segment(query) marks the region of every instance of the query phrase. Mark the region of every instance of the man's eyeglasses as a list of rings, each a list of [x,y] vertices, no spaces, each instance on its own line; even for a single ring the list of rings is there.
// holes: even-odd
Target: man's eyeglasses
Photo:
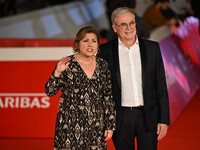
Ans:
[[[126,23],[122,23],[119,25],[118,25],[114,23],[117,27],[119,27],[123,30],[127,29],[128,28],[128,24]],[[129,23],[129,27],[132,28],[134,28],[136,26],[136,22],[132,21]]]

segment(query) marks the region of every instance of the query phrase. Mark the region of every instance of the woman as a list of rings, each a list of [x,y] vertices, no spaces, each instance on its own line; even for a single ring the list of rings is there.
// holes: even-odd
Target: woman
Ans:
[[[76,37],[73,47],[73,49],[76,53],[68,57],[64,57],[59,61],[50,78],[45,85],[45,91],[48,96],[55,96],[61,87],[63,102],[59,107],[59,110],[57,114],[54,143],[54,150],[63,149],[84,149],[82,150],[96,149],[100,150],[102,149],[106,149],[106,142],[112,137],[113,131],[115,128],[115,116],[114,103],[112,99],[111,82],[111,74],[108,68],[108,64],[103,60],[94,56],[97,52],[99,44],[99,35],[93,27],[88,26],[79,30]]]

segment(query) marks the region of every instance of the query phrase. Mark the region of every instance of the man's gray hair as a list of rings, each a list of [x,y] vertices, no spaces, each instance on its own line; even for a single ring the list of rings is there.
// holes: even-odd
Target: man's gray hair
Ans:
[[[134,14],[129,8],[125,7],[118,7],[120,8],[116,8],[112,13],[111,18],[112,23],[115,23],[115,18],[127,12],[129,12],[133,14],[133,15],[135,19],[135,15]]]

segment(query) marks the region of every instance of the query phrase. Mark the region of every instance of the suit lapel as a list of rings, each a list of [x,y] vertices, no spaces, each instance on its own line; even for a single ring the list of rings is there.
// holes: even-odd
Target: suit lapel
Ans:
[[[146,48],[144,42],[144,40],[138,37],[140,50],[141,59],[142,73],[142,85],[144,89],[145,82],[146,68],[147,59],[146,52]]]
[[[116,77],[116,79],[120,89],[121,89],[121,81],[120,72],[119,59],[118,44],[118,38],[117,38],[113,41],[112,45],[113,44],[112,48],[113,58],[113,64]]]

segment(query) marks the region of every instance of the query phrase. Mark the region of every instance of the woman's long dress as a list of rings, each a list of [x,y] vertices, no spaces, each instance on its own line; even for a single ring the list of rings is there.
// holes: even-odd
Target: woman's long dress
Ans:
[[[63,149],[68,150],[90,150],[88,149],[94,150],[98,149],[99,150],[106,149],[106,143],[104,140],[104,130],[115,130],[115,118],[116,116],[114,108],[114,104],[112,96],[111,74],[109,70],[106,62],[100,58],[96,58],[96,67],[94,72],[91,78],[89,79],[73,55],[69,57],[71,58],[71,62],[67,69],[61,73],[60,77],[55,77],[53,72],[50,78],[45,85],[45,91],[48,96],[55,96],[61,87],[62,95],[65,101],[61,105],[57,114],[55,131],[54,144],[54,149],[57,150]]]

